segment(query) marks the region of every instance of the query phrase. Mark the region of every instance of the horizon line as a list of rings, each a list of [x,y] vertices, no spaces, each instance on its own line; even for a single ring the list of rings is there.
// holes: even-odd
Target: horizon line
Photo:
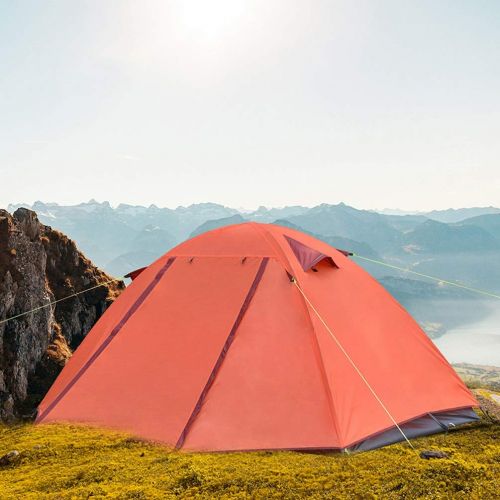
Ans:
[[[77,203],[68,203],[52,201],[46,202],[40,200],[36,200],[32,203],[27,203],[23,202],[7,204],[7,211],[11,208],[19,208],[23,207],[31,209],[37,204],[41,204],[46,206],[69,207],[75,207],[89,205],[106,205],[115,210],[122,206],[126,206],[134,208],[146,208],[144,209],[156,208],[160,210],[175,210],[188,208],[199,205],[213,205],[237,211],[239,213],[253,213],[263,209],[268,210],[298,207],[309,209],[317,208],[323,205],[330,206],[344,206],[358,210],[380,213],[389,212],[401,212],[392,215],[413,215],[426,214],[434,212],[439,212],[480,209],[494,209],[500,211],[500,207],[492,205],[478,206],[468,206],[450,207],[443,209],[416,210],[386,207],[384,208],[359,208],[342,201],[337,203],[330,203],[324,202],[313,205],[303,204],[296,204],[273,206],[260,205],[255,208],[240,207],[236,207],[216,202],[210,201],[194,202],[188,205],[166,206],[160,206],[154,203],[147,205],[136,204],[121,202],[117,204],[113,204],[107,200],[101,201],[91,198],[90,200]]]

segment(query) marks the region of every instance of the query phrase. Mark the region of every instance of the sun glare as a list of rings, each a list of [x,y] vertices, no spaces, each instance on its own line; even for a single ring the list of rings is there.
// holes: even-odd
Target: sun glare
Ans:
[[[296,9],[286,8],[286,0],[278,0],[271,2],[264,0],[153,0],[144,4],[133,3],[124,8],[120,22],[116,24],[119,32],[103,55],[130,67],[140,67],[142,71],[152,71],[163,74],[174,80],[197,86],[210,85],[240,71],[247,72],[273,63],[280,53],[289,51],[296,40],[305,35],[307,29],[303,27],[304,13]]]
[[[239,30],[244,19],[248,3],[244,0],[186,0],[174,3],[174,17],[177,21],[176,31],[183,33],[187,37],[192,37],[204,43],[217,42],[215,41]]]

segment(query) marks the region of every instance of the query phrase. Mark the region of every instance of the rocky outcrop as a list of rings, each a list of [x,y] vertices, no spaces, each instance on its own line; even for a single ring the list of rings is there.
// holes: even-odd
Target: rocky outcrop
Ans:
[[[6,210],[0,210],[0,421],[10,421],[32,414],[37,405],[75,349],[101,315],[124,288],[124,284],[111,278],[97,268],[79,252],[74,243],[64,235],[39,222],[35,212],[20,207],[12,216]],[[77,293],[91,288],[83,294]]]

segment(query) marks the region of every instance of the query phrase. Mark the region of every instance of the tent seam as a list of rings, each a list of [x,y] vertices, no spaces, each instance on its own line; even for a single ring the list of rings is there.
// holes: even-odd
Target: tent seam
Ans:
[[[337,345],[338,347],[348,360],[382,408],[392,421],[412,449],[414,449],[414,447],[400,427],[394,416],[392,414],[388,409],[385,403],[383,402],[365,376],[361,371],[352,358],[335,335],[329,326],[314,306],[300,286],[295,277],[291,280],[302,295],[304,299],[313,311]]]
[[[339,448],[342,449],[343,437],[340,429],[340,425],[335,408],[332,389],[328,380],[324,360],[322,355],[313,321],[307,304],[304,298],[301,296],[302,301],[311,330],[311,336],[316,359],[319,365],[319,369],[323,383],[323,386],[327,396],[333,426],[339,440]]]
[[[256,292],[269,261],[269,257],[263,257],[253,281],[247,293],[230,331],[206,383],[195,405],[193,410],[180,435],[175,446],[176,450],[182,447],[191,428],[199,414],[209,392],[220,370],[230,348],[234,340],[235,336]]]
[[[274,237],[274,236],[269,230],[265,231],[261,226],[253,222],[249,225],[263,238],[267,245],[268,245],[273,249],[275,254],[275,258],[279,261],[284,265],[285,269],[289,269],[292,273],[293,268],[289,260],[279,244]]]
[[[175,260],[175,257],[170,257],[157,273],[152,281],[143,291],[133,304],[122,317],[109,334],[102,342],[99,346],[62,390],[39,416],[35,421],[39,422],[42,420],[53,410],[91,366],[119,333],[129,320],[144,302],[161,280]]]

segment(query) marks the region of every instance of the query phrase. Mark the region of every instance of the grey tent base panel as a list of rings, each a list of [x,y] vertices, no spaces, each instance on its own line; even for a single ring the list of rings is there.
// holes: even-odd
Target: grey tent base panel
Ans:
[[[404,433],[409,439],[421,436],[444,432],[454,427],[479,420],[479,418],[472,408],[464,408],[460,409],[428,414],[400,425]],[[368,438],[346,449],[351,452],[360,451],[367,451],[405,440],[396,426],[381,433]]]

